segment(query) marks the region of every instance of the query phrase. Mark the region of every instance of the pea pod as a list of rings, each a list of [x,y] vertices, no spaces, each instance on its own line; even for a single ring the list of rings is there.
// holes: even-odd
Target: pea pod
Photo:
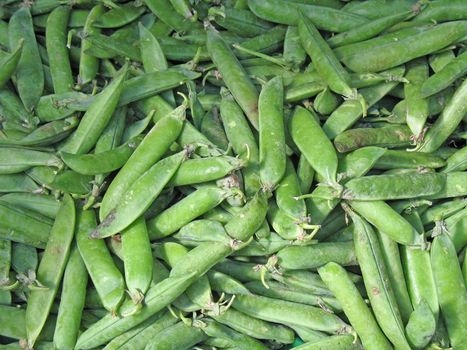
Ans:
[[[200,27],[200,24],[196,22],[186,21],[184,17],[175,11],[171,4],[169,0],[145,0],[146,5],[157,17],[161,19],[165,24],[178,32],[184,32],[192,29],[196,29]]]
[[[306,343],[294,348],[300,350],[315,350],[327,348],[330,348],[338,350],[340,349],[344,350],[345,349],[358,349],[361,347],[356,340],[350,335],[337,335],[329,337],[322,340],[314,341]]]
[[[294,67],[298,67],[303,64],[306,58],[306,53],[303,47],[300,42],[300,37],[298,32],[298,28],[295,26],[288,26],[284,41],[283,56],[286,62],[290,64]]]
[[[406,76],[410,83],[404,85],[404,92],[406,104],[406,121],[414,136],[418,138],[421,137],[429,112],[429,104],[427,99],[422,94],[421,90],[424,83],[428,77],[428,65],[425,58],[420,58],[408,64],[408,68]]]
[[[23,48],[24,44],[24,39],[22,42],[21,39],[17,46],[11,53],[6,55],[2,57],[3,53],[0,56],[0,89],[4,86],[13,75],[19,63]]]
[[[14,174],[28,169],[33,166],[38,166],[42,165],[47,166],[53,166],[59,168],[63,165],[61,162],[54,154],[26,149],[16,148],[0,148],[0,174]]]
[[[427,303],[423,301],[416,307],[414,311],[411,315],[409,320],[406,326],[406,332],[407,338],[410,344],[414,348],[424,348],[429,343],[435,332],[436,328],[436,321],[430,308]]]
[[[121,27],[135,20],[141,16],[145,12],[145,8],[142,6],[137,6],[133,3],[129,3],[120,6],[119,8],[115,8],[111,9],[98,18],[93,24],[94,27],[103,28],[116,28]]]
[[[375,168],[380,169],[409,168],[416,168],[420,167],[431,168],[438,168],[442,167],[447,164],[442,158],[435,155],[423,153],[403,151],[399,150],[386,150],[382,156],[378,159],[375,165]]]
[[[432,200],[437,199],[458,197],[467,195],[467,185],[466,187],[467,171],[460,171],[456,172],[447,173],[445,183],[442,189],[436,193],[430,196],[427,196],[426,199]]]
[[[25,310],[12,306],[0,305],[0,314],[1,326],[0,333],[3,336],[15,339],[26,339],[25,318]]]
[[[463,147],[457,151],[446,160],[446,166],[441,170],[444,172],[460,171],[464,171],[467,170],[467,156],[466,158],[467,152],[467,147]]]

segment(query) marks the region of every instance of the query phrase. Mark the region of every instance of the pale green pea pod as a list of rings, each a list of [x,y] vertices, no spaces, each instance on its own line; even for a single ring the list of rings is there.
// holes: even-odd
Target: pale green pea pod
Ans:
[[[313,107],[319,114],[324,115],[328,115],[332,113],[336,109],[340,102],[338,97],[334,94],[327,88],[319,93],[315,98],[313,102]]]
[[[178,233],[173,236],[176,240],[180,242],[185,246],[197,246],[202,243],[207,242],[217,242],[221,243],[230,244],[231,239],[229,237],[226,233],[222,224],[216,221],[206,220],[196,220],[192,221],[181,228]]]
[[[317,350],[324,349],[345,350],[360,349],[361,347],[357,340],[351,335],[335,335],[335,336],[324,338],[323,340],[319,340],[308,343],[302,344],[294,349],[301,350]]]

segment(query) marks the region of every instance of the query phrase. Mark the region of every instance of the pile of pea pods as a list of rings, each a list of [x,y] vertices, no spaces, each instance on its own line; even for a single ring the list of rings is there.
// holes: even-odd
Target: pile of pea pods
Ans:
[[[49,350],[93,349],[116,350],[352,350],[467,349],[467,47],[467,0],[367,0],[0,0],[0,350],[25,349]]]

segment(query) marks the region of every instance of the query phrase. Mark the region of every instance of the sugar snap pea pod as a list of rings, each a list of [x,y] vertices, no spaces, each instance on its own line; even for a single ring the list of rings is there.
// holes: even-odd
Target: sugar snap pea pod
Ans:
[[[353,243],[354,242],[336,242],[334,243],[320,243],[307,246],[293,246],[287,247],[281,250],[276,254],[279,266],[285,269],[314,269],[324,265],[332,261],[344,266],[352,266],[357,264]]]
[[[467,244],[467,234],[466,230],[467,222],[467,209],[465,208],[444,220],[445,229],[450,237],[455,247],[458,252]],[[437,229],[436,225],[432,232],[435,233]]]
[[[144,6],[135,6],[135,3],[129,3],[121,5],[119,8],[113,8],[108,11],[98,18],[93,24],[94,27],[103,28],[116,28],[121,27],[132,22],[140,17],[145,11]]]
[[[54,299],[60,284],[68,257],[74,233],[75,219],[75,207],[72,199],[69,195],[65,195],[53,226],[50,232],[50,236],[43,255],[38,267],[37,274],[38,279],[46,286],[47,290],[34,290],[29,294],[25,320],[28,346],[33,347],[47,319]]]
[[[286,170],[283,178],[279,184],[275,192],[277,206],[288,214],[292,217],[297,219],[298,221],[305,220],[306,214],[306,208],[305,203],[303,199],[294,199],[301,195],[300,185],[298,179],[296,172],[291,161],[287,159],[286,166]]]
[[[306,53],[300,41],[300,37],[298,32],[298,28],[295,26],[289,26],[287,29],[284,41],[283,56],[284,60],[290,64],[294,67],[298,67],[303,64],[306,58]]]
[[[122,232],[121,237],[123,253],[123,259],[125,271],[125,280],[131,299],[136,303],[140,303],[144,300],[144,295],[149,287],[152,279],[153,273],[152,252],[145,221],[142,217],[139,218]]]
[[[346,271],[339,265],[333,262],[331,262],[318,269],[318,271],[321,277],[335,295],[342,306],[345,314],[360,338],[365,349],[392,349],[392,347],[382,332],[372,313],[365,302],[360,293],[348,276]]]
[[[152,350],[189,349],[200,342],[207,338],[206,334],[198,328],[186,325],[182,322],[180,322],[159,332],[156,337],[151,339],[146,345],[145,349]]]
[[[343,350],[360,349],[360,345],[357,340],[355,340],[354,336],[350,335],[334,335],[336,336],[327,337],[321,340],[314,341],[305,343],[295,348],[295,349],[300,350],[307,350],[330,349]]]
[[[419,57],[429,54],[461,40],[467,33],[465,21],[454,21],[436,25],[425,31],[407,38],[380,46],[375,47],[362,52],[358,55],[351,55],[342,58],[342,62],[351,70],[355,72],[375,72],[390,68],[402,64]]]
[[[115,234],[129,226],[133,222],[149,208],[151,204],[158,196],[166,185],[174,175],[182,162],[187,158],[187,151],[182,151],[172,156],[165,158],[154,165],[150,168],[128,187],[127,191],[122,195],[121,200],[109,213],[97,228],[90,233],[91,238],[104,238]]]
[[[465,331],[467,321],[465,312],[466,298],[467,294],[455,248],[451,240],[448,235],[442,233],[434,238],[431,248],[431,261],[433,270],[433,274],[437,291],[440,308],[447,328],[451,344],[454,348],[465,343],[466,336]]]
[[[242,168],[244,165],[244,161],[235,157],[225,156],[219,156],[217,157],[213,157],[194,159],[190,159],[183,163],[170,181],[170,185],[177,186],[189,185],[207,182],[222,178],[231,173]]]
[[[411,349],[405,337],[403,325],[394,294],[388,279],[386,267],[383,259],[379,240],[377,236],[370,225],[356,213],[348,211],[354,223],[354,238],[356,255],[359,262],[368,296],[376,318],[382,330],[391,342],[399,349]]]
[[[0,225],[0,238],[10,240],[15,242],[27,244],[39,248],[44,248],[48,240],[52,226],[51,220],[31,211],[20,208],[5,202],[0,202],[0,215],[2,219]]]
[[[409,198],[415,198],[419,196],[428,196],[437,193],[443,189],[446,179],[446,175],[439,173],[406,173],[408,174],[388,175],[379,175],[367,176],[353,179],[346,183],[343,198],[354,200],[389,200]]]
[[[442,158],[435,155],[424,153],[402,151],[400,150],[386,150],[382,156],[378,159],[375,165],[375,169],[386,169],[384,170],[399,168],[416,168],[420,167],[433,168],[439,168],[445,166],[446,162]]]
[[[329,184],[334,184],[338,181],[336,180],[337,170],[337,156],[334,147],[312,114],[304,108],[297,107],[289,123],[289,129],[296,145],[304,155],[308,162],[318,174],[322,176]]]
[[[326,85],[324,81],[318,80],[320,81],[315,81],[296,86],[292,86],[286,89],[285,94],[285,101],[290,103],[291,102],[298,102],[303,100],[307,98],[313,97],[326,89]]]
[[[243,67],[217,31],[213,28],[207,29],[207,47],[212,60],[215,65],[220,72],[227,87],[228,87],[235,99],[243,110],[253,126],[258,130],[258,93],[255,87],[247,75]]]
[[[274,189],[278,184],[284,175],[286,167],[285,140],[283,106],[283,83],[279,76],[268,81],[262,88],[259,98],[258,106],[259,116],[259,167],[260,177],[263,188],[270,190]]]
[[[174,233],[182,227],[221,203],[226,198],[234,194],[231,190],[208,186],[206,187],[201,187],[161,213],[152,219],[148,221],[148,225],[149,237],[151,240],[160,239]]]
[[[411,315],[405,329],[407,339],[412,347],[418,349],[424,348],[427,346],[434,334],[436,329],[436,320],[434,316],[432,311],[426,302],[424,300],[416,306],[415,309]]]
[[[467,187],[466,183],[467,177],[467,171],[461,172],[451,172],[446,174],[446,179],[444,187],[438,192],[430,196],[427,196],[426,199],[432,200],[437,199],[458,197],[467,195]]]
[[[52,79],[55,93],[59,93],[69,91],[73,87],[74,83],[70,62],[68,55],[66,30],[67,30],[71,9],[67,6],[59,6],[50,13],[47,19],[46,32],[46,45],[49,62],[50,72]]]
[[[347,12],[323,6],[310,5],[303,3],[298,3],[279,0],[269,0],[265,1],[257,0],[248,0],[248,5],[250,9],[254,14],[263,19],[271,22],[292,25],[297,25],[299,21],[299,11],[312,20],[319,29],[335,32],[342,32],[361,25],[369,21],[364,17]],[[281,9],[280,13],[276,9]]]
[[[62,159],[65,164],[73,170],[84,175],[96,175],[110,172],[118,169],[125,165],[125,164],[141,141],[143,136],[138,136],[113,149],[99,153],[89,154],[76,154],[65,152],[60,153]]]
[[[103,304],[106,309],[115,314],[124,297],[124,280],[120,272],[113,261],[104,241],[100,240],[95,240],[89,239],[89,232],[95,228],[96,224],[95,214],[93,210],[86,210],[79,213],[78,225],[76,236],[78,248],[87,270]]]
[[[423,137],[422,132],[423,132],[426,120],[429,114],[429,105],[428,101],[423,94],[421,90],[424,83],[428,77],[428,65],[425,58],[420,58],[407,64],[407,69],[406,78],[410,82],[404,85],[404,92],[406,104],[406,120],[407,124],[416,138]]]
[[[407,146],[410,142],[411,131],[406,125],[391,125],[378,128],[358,128],[345,131],[335,137],[334,144],[337,150],[342,153],[354,150],[366,146],[377,146],[391,148]]]
[[[20,40],[20,41],[16,47],[11,53],[4,56],[0,58],[0,88],[4,86],[13,75],[18,65],[22,52],[24,44],[24,40]]]
[[[24,105],[28,111],[32,111],[36,105],[43,92],[44,86],[44,77],[41,60],[38,49],[36,38],[33,29],[32,17],[29,8],[24,7],[17,10],[10,19],[8,27],[10,47],[17,47],[21,40],[24,40],[24,44],[20,58],[15,72],[16,86],[19,95]]]
[[[448,158],[447,157],[445,167],[441,170],[444,172],[463,171],[467,170],[467,147],[464,146],[464,147],[458,150],[452,155]]]
[[[127,57],[132,60],[139,62],[141,62],[141,53],[139,47],[135,47],[126,41],[113,37],[95,33],[88,36],[86,40],[90,42],[91,46],[86,53],[91,53],[100,58],[104,59],[108,59],[118,57]]]
[[[58,168],[62,167],[61,161],[54,154],[27,149],[2,147],[0,150],[0,174],[11,174],[23,171],[31,167],[40,165],[56,167]]]
[[[331,49],[311,21],[303,16],[302,15],[298,25],[298,29],[302,45],[307,53],[311,58],[315,68],[331,90],[341,95],[348,97],[354,96],[356,94],[349,85],[350,81],[350,77],[346,71],[335,56]]]
[[[196,22],[188,21],[173,8],[169,0],[144,0],[146,6],[163,22],[174,30],[178,32],[184,32],[201,27],[200,23]]]
[[[92,103],[82,118],[77,129],[70,137],[61,148],[61,151],[77,154],[83,154],[92,149],[100,135],[109,121],[116,108],[123,90],[123,83],[126,77],[128,67],[125,65],[114,79]]]
[[[272,53],[276,51],[282,47],[286,32],[286,28],[282,26],[276,26],[270,30],[265,33],[249,39],[242,41],[241,45],[237,43],[234,43],[234,52],[237,57],[243,59],[250,58],[256,56],[264,56],[264,54]]]
[[[277,207],[276,203],[271,200],[269,204],[268,215],[268,219],[274,231],[277,232],[280,237],[286,240],[301,240],[305,239],[306,235],[305,229],[299,224],[302,223],[292,217],[286,212]],[[306,216],[302,221],[306,220]]]
[[[179,135],[182,129],[186,106],[182,105],[174,110],[172,113],[158,121],[147,134],[132,154],[126,163],[117,174],[109,186],[103,198],[100,209],[99,215],[101,220],[105,218],[109,213],[119,202],[123,195],[134,181],[135,181],[162,157]]]
[[[275,299],[252,295],[238,295],[235,299],[232,305],[237,310],[254,317],[267,321],[307,327],[317,330],[333,333],[349,332],[349,326],[337,316],[315,307],[309,305],[301,304]]]
[[[25,318],[25,310],[14,306],[0,305],[0,321],[1,319],[0,328],[0,334],[5,337],[8,337],[14,339],[26,339]]]
[[[75,346],[78,335],[80,329],[81,317],[85,302],[88,274],[85,266],[79,251],[75,245],[71,250],[69,259],[65,269],[63,280],[62,291],[61,295],[56,327],[53,339],[55,347],[59,349],[71,349]]]

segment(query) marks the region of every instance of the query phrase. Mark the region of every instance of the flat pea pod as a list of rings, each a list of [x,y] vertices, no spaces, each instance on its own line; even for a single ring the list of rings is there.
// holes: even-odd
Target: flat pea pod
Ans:
[[[348,211],[354,223],[354,239],[356,255],[359,262],[368,296],[376,318],[382,330],[391,342],[399,349],[411,349],[406,339],[403,325],[400,314],[393,291],[389,282],[378,238],[369,224],[357,214],[351,211]]]
[[[283,178],[279,184],[275,192],[276,201],[278,207],[292,217],[300,221],[306,220],[306,208],[304,200],[295,198],[301,195],[300,184],[292,162],[287,159],[286,166],[286,170]]]
[[[458,79],[465,75],[467,71],[467,52],[464,52],[455,58],[445,66],[438,72],[426,79],[421,88],[421,92],[424,97],[430,96],[435,94],[441,91],[449,86]]]
[[[237,102],[243,110],[252,125],[257,129],[259,128],[258,103],[258,92],[242,66],[236,57],[216,30],[212,28],[207,30],[207,48],[213,62],[221,74],[226,85],[229,89]]]
[[[378,128],[357,128],[345,131],[335,137],[334,144],[337,150],[342,153],[351,151],[366,146],[376,146],[392,148],[407,146],[410,144],[411,131],[406,125],[391,125]]]
[[[429,103],[423,94],[421,90],[424,83],[428,77],[428,65],[425,58],[420,58],[407,64],[407,72],[405,76],[409,83],[404,84],[404,92],[406,104],[406,121],[414,136],[418,138],[421,137],[427,119],[429,114]]]
[[[451,345],[455,348],[459,346],[462,347],[466,340],[465,330],[467,321],[466,316],[466,301],[467,293],[455,248],[449,236],[444,233],[435,237],[432,243],[431,250],[431,261],[433,270],[433,274],[437,291],[440,308],[447,328]]]
[[[458,150],[448,158],[446,160],[446,166],[441,170],[444,172],[463,171],[467,170],[467,148],[465,145],[464,147]]]
[[[375,168],[380,169],[386,170],[400,168],[417,168],[421,167],[430,168],[439,168],[449,164],[450,163],[446,164],[446,161],[439,157],[435,155],[424,153],[403,151],[401,150],[386,150],[382,156],[376,161]]]
[[[88,194],[91,190],[91,181],[94,179],[90,176],[82,175],[70,170],[61,171],[57,173],[53,168],[42,166],[38,166],[31,168],[26,171],[27,175],[42,186],[49,189],[81,195]]]
[[[297,26],[289,26],[287,29],[284,41],[283,56],[284,60],[290,64],[294,67],[298,67],[302,65],[306,58],[306,52],[301,44]]]
[[[82,259],[78,249],[75,244],[71,251],[65,270],[63,279],[62,290],[56,326],[53,338],[54,346],[59,349],[71,349],[75,347],[76,342],[80,328],[82,314],[85,302],[88,277],[86,267]]]
[[[173,111],[173,112],[156,123],[146,135],[127,161],[114,178],[110,184],[102,200],[99,215],[102,221],[118,203],[123,195],[133,182],[135,181],[162,157],[173,143],[176,141],[182,130],[186,107],[182,105]]]
[[[4,88],[3,87],[13,75],[19,63],[21,57],[24,44],[24,40],[20,40],[20,41],[14,50],[9,54],[3,56],[3,52],[0,58],[0,88]]]
[[[65,195],[51,231],[44,253],[38,267],[37,273],[37,277],[47,288],[47,290],[34,290],[30,293],[26,310],[26,316],[25,320],[28,346],[33,347],[45,324],[64,272],[74,234],[75,222],[76,213],[74,203],[72,199],[69,195]]]
[[[0,174],[12,174],[21,172],[33,166],[41,166],[39,165],[61,168],[63,163],[54,154],[28,149],[2,147],[0,150]]]
[[[50,13],[47,19],[46,32],[46,45],[49,61],[50,73],[51,75],[55,93],[59,93],[69,91],[73,88],[74,82],[70,62],[67,46],[67,38],[66,33],[71,10],[69,6],[59,6]]]
[[[116,28],[121,27],[132,22],[140,17],[145,11],[145,6],[135,6],[135,3],[130,2],[122,5],[118,8],[113,8],[106,12],[96,20],[93,24],[94,27],[110,29],[108,28]]]
[[[292,137],[295,143],[307,160],[311,167],[329,183],[334,185],[336,181],[338,161],[335,150],[331,142],[312,114],[306,109],[298,106],[289,122],[289,129]]]
[[[362,216],[379,230],[387,235],[396,242],[406,245],[413,245],[416,240],[416,236],[413,226],[398,213],[383,201],[350,201],[349,203],[355,211]]]
[[[314,170],[308,162],[306,158],[303,154],[301,154],[298,162],[297,169],[297,175],[299,182],[300,186],[300,190],[301,194],[309,192],[315,175],[315,171]]]
[[[26,339],[25,318],[25,310],[18,308],[14,306],[0,305],[0,334],[5,337],[8,337],[14,339]]]
[[[97,228],[90,233],[91,238],[104,238],[113,235],[126,228],[148,209],[153,201],[157,198],[165,186],[174,175],[181,164],[187,157],[187,152],[183,151],[171,156],[165,158],[158,162],[150,168],[133,183],[129,186],[127,191],[122,195],[120,203],[115,206],[109,213]]]
[[[360,349],[360,344],[356,341],[352,335],[334,335],[336,336],[327,337],[321,340],[313,341],[305,343],[299,346],[295,347],[295,349],[300,350],[309,350],[330,349],[343,350]]]
[[[39,99],[43,92],[44,86],[44,75],[36,39],[33,29],[32,17],[29,8],[24,7],[17,10],[10,19],[8,27],[10,47],[17,47],[21,40],[25,40],[21,56],[18,63],[15,74],[16,80],[16,86],[20,97],[25,107],[28,111],[32,111],[35,107]]]
[[[98,293],[104,307],[111,312],[115,314],[124,297],[124,280],[122,275],[116,266],[103,240],[99,240],[89,239],[89,233],[95,228],[96,224],[95,214],[93,210],[85,210],[79,212],[77,229],[76,234],[77,245],[80,253],[90,277]]]
[[[131,299],[136,303],[142,303],[145,295],[150,285],[153,274],[152,252],[148,235],[146,224],[144,217],[140,217],[121,233],[121,237],[126,286]]]
[[[79,66],[78,84],[83,85],[88,83],[93,80],[96,76],[99,68],[99,59],[85,52],[91,47],[91,43],[84,38],[83,38],[81,42],[81,50]],[[91,34],[100,33],[100,29],[94,26],[95,21],[99,19],[103,15],[105,11],[105,6],[99,4],[92,8],[87,17],[83,30],[86,33]]]
[[[316,330],[334,333],[345,332],[350,327],[336,315],[328,313],[321,309],[309,305],[301,304],[275,299],[252,295],[238,295],[235,299],[232,305],[237,310],[254,317],[267,321],[307,327]]]
[[[149,9],[163,22],[174,30],[178,32],[184,32],[201,27],[200,23],[188,21],[174,9],[169,0],[145,0],[144,2]]]
[[[27,111],[18,95],[11,90],[3,87],[0,91],[0,109],[2,117],[7,121],[16,122],[24,126],[28,129],[32,129],[36,126],[37,122],[33,115],[30,111]]]
[[[65,152],[61,152],[60,155],[64,163],[70,168],[78,173],[85,175],[96,175],[110,172],[118,169],[125,165],[127,161],[131,156],[136,148],[142,140],[142,136],[138,136],[113,149],[99,153],[87,154],[77,154]]]
[[[453,51],[454,50],[446,50],[429,56],[428,60],[430,66],[434,73],[436,73],[443,69],[444,67],[456,57]]]
[[[268,81],[263,87],[259,96],[258,108],[259,114],[259,167],[260,177],[263,188],[271,190],[275,188],[283,177],[286,170],[285,137],[283,107],[283,100],[284,96],[282,78],[277,77]]]
[[[77,130],[65,142],[61,148],[61,151],[77,154],[82,154],[86,153],[94,147],[103,130],[104,130],[116,108],[123,90],[123,83],[125,80],[128,67],[126,64],[109,85],[95,98],[80,121]]]
[[[465,171],[459,171],[457,172],[451,172],[446,174],[446,179],[444,187],[438,192],[430,196],[427,196],[426,199],[432,200],[437,199],[458,197],[467,195],[467,184],[466,186],[467,172]]]
[[[353,242],[335,242],[331,243],[324,242],[305,246],[292,246],[284,248],[277,253],[278,263],[282,268],[290,270],[305,269],[314,269],[324,265],[332,261],[344,266],[353,266],[357,265],[357,262],[353,245]]]
[[[428,344],[433,336],[435,332],[436,328],[436,320],[430,308],[427,303],[423,300],[415,309],[411,315],[405,329],[408,341],[413,348],[420,349],[425,348]]]
[[[379,201],[380,200],[392,200],[410,198],[416,198],[420,196],[429,196],[437,193],[442,190],[445,185],[446,175],[439,173],[405,173],[407,174],[384,175],[379,175],[367,176],[353,179],[346,183],[343,198],[351,200]]]
[[[374,47],[355,55],[347,56],[342,58],[343,63],[352,71],[361,73],[366,72],[378,72],[407,62],[414,59],[431,53],[457,42],[463,38],[467,33],[465,21],[454,21],[436,25],[427,30],[404,39],[383,45]]]
[[[74,102],[79,103],[80,100],[85,100],[88,96],[83,93],[75,91],[63,92],[65,93],[57,94],[45,95],[40,98],[38,103],[36,107],[36,114],[39,119],[43,122],[48,122],[65,118],[72,115],[76,110],[73,106]]]
[[[392,349],[392,347],[382,332],[374,316],[368,307],[357,288],[348,276],[347,272],[337,263],[331,262],[318,269],[320,276],[334,294],[341,305],[352,326],[355,330],[360,338],[364,347],[369,350],[374,349]]]
[[[40,248],[44,248],[49,239],[50,232],[52,228],[52,224],[51,220],[29,210],[22,209],[6,202],[0,202],[0,215],[2,219],[0,225],[0,238],[7,239],[12,241],[29,245]]]
[[[298,29],[302,45],[307,53],[311,58],[317,71],[332,91],[344,96],[349,97],[356,95],[349,85],[350,83],[350,78],[347,72],[342,66],[331,49],[311,21],[302,15],[298,25]]]

